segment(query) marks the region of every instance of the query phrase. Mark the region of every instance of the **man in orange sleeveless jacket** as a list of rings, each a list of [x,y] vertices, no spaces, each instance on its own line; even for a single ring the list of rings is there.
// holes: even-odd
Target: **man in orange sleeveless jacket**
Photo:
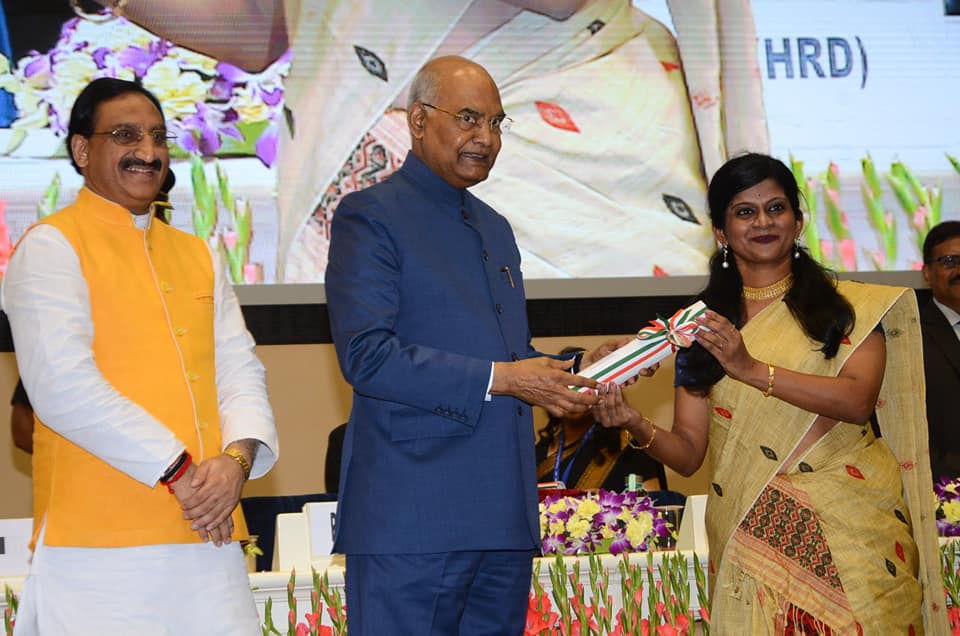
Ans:
[[[21,375],[35,411],[34,458],[34,555],[17,622],[17,634],[259,634],[259,622],[238,540],[247,532],[237,507],[244,479],[263,475],[276,462],[278,443],[262,368],[219,258],[203,240],[156,221],[150,211],[168,169],[167,133],[160,105],[153,95],[133,82],[102,77],[84,88],[72,109],[67,144],[72,163],[85,179],[75,202],[30,229],[15,250],[4,281],[2,301],[11,325]]]

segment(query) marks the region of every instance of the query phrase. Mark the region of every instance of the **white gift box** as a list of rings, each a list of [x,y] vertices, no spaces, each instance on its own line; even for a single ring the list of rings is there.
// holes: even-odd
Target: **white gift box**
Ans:
[[[690,347],[695,340],[699,325],[694,321],[706,311],[706,306],[701,300],[690,306],[679,310],[669,319],[658,318],[640,330],[634,340],[581,370],[578,375],[596,380],[597,382],[622,384],[634,377],[643,369],[651,366],[682,348]],[[574,387],[579,392],[589,391],[587,387]]]

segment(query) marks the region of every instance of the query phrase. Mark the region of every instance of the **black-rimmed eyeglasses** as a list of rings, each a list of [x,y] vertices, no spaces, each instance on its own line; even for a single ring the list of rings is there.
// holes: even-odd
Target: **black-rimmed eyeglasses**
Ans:
[[[960,263],[960,254],[948,254],[932,259],[931,263],[936,264],[943,269],[950,270],[957,268]]]
[[[454,113],[426,102],[419,102],[424,106],[446,114],[454,118],[457,122],[461,130],[467,132],[473,130],[482,124],[487,119],[485,116],[469,111],[458,113]],[[513,123],[511,118],[505,115],[498,115],[489,119],[489,126],[492,133],[501,135],[508,133]]]
[[[168,142],[174,140],[177,136],[160,127],[149,131],[144,131],[142,127],[131,125],[121,125],[109,131],[97,132],[91,133],[91,136],[98,135],[110,135],[115,143],[122,146],[133,146],[141,142],[145,135],[149,136],[152,140],[154,145],[158,147],[166,146]]]

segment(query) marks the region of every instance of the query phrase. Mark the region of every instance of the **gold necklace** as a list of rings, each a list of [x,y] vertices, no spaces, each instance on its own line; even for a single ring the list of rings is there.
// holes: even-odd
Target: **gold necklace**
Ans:
[[[752,301],[758,301],[776,298],[782,295],[791,287],[793,280],[792,272],[782,279],[768,286],[756,288],[744,285],[743,290],[743,296],[745,300]]]

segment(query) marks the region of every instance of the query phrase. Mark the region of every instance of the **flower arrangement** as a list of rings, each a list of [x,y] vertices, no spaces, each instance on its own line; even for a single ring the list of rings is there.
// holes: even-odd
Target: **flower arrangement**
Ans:
[[[838,271],[854,271],[858,269],[857,244],[850,230],[848,217],[841,199],[839,166],[832,161],[819,177],[807,176],[803,162],[790,155],[790,167],[797,181],[807,211],[803,231],[803,242],[815,260]],[[905,216],[908,230],[912,232],[912,241],[920,251],[929,230],[941,221],[943,193],[941,185],[928,186],[922,183],[906,164],[895,160],[884,177],[894,198]],[[898,231],[896,218],[884,202],[884,190],[883,181],[872,158],[868,155],[861,160],[861,176],[860,189],[868,220],[878,237],[878,250],[862,248],[863,253],[877,271],[898,269]],[[822,199],[825,215],[824,222],[832,238],[822,238],[818,226],[818,203]],[[946,157],[959,173],[960,162],[947,153]],[[921,264],[915,260],[907,264],[914,269],[919,269]],[[817,195],[822,189],[822,198]]]
[[[940,547],[941,560],[947,605],[947,614],[951,630],[951,634],[960,635],[960,542],[950,541]]]
[[[670,526],[657,511],[650,498],[634,491],[619,493],[601,490],[595,494],[591,493],[581,496],[547,496],[540,505],[540,521],[543,553],[571,555],[599,552],[608,552],[614,555],[649,550],[652,540],[670,535]]]
[[[621,578],[620,607],[614,612],[614,598],[609,589],[609,574],[596,554],[589,555],[589,588],[580,583],[580,562],[575,560],[570,570],[560,554],[547,568],[552,590],[549,594],[540,583],[541,561],[535,566],[532,588],[529,598],[524,636],[569,636],[574,634],[603,636],[656,635],[710,634],[711,610],[705,573],[697,555],[692,555],[698,608],[694,612],[688,576],[689,563],[683,553],[662,552],[659,565],[654,566],[653,552],[648,552],[645,562],[631,560],[630,554],[623,554],[617,564]],[[281,632],[272,620],[272,598],[267,598],[262,636],[343,636],[347,635],[346,608],[340,591],[330,587],[328,576],[312,571],[311,611],[298,620],[297,600],[294,595],[295,572],[291,572],[287,587],[288,618],[286,632]],[[940,548],[951,633],[960,635],[960,542],[948,542]],[[16,620],[19,598],[8,586],[4,588],[3,635],[12,636]],[[321,625],[325,609],[331,625]]]
[[[209,242],[213,250],[222,249],[228,264],[232,283],[263,283],[263,268],[261,263],[250,263],[249,259],[252,237],[252,209],[249,201],[235,198],[232,193],[227,176],[218,162],[215,166],[216,176],[215,183],[207,177],[203,160],[195,153],[191,158],[191,180],[194,197],[192,220],[194,234]],[[228,223],[217,233],[220,205],[227,211]]]
[[[937,504],[936,511],[938,535],[946,537],[960,537],[960,479],[952,479],[943,476],[934,483],[934,489]]]
[[[288,621],[286,636],[345,636],[347,632],[346,609],[340,591],[330,587],[329,580],[326,572],[322,577],[311,567],[313,588],[311,592],[311,612],[303,614],[307,622],[298,622],[297,601],[294,594],[296,571],[292,570],[287,585]],[[272,617],[272,598],[268,598],[265,607],[265,621],[262,627],[262,636],[284,636],[274,624]],[[322,625],[323,603],[327,605],[326,612],[333,626]]]
[[[620,607],[615,611],[614,598],[609,592],[609,575],[597,555],[589,555],[589,592],[580,582],[580,563],[576,560],[569,575],[563,558],[558,555],[554,563],[548,566],[553,602],[539,582],[540,563],[536,568],[529,600],[524,636],[566,636],[574,634],[604,636],[667,634],[678,636],[693,633],[696,619],[701,619],[697,633],[710,635],[710,612],[705,575],[696,554],[693,561],[699,608],[696,614],[690,607],[689,563],[683,553],[664,553],[658,566],[654,568],[652,552],[647,552],[646,564],[631,562],[629,554],[624,553],[618,564],[621,578]]]
[[[5,607],[3,611],[3,623],[5,636],[12,636],[14,627],[16,622],[16,617],[19,601],[18,597],[10,588],[5,586],[4,595],[5,603]]]
[[[283,106],[283,80],[289,71],[292,52],[288,51],[261,73],[251,74],[231,65],[174,45],[122,18],[94,21],[77,17],[65,22],[56,45],[47,52],[34,52],[13,64],[0,54],[0,87],[13,94],[18,116],[11,124],[12,135],[1,152],[9,155],[23,144],[31,130],[50,129],[61,151],[72,105],[80,91],[92,80],[101,77],[137,79],[161,101],[168,127],[177,137],[175,151],[213,155],[255,155],[269,168],[276,160],[279,128]]]

